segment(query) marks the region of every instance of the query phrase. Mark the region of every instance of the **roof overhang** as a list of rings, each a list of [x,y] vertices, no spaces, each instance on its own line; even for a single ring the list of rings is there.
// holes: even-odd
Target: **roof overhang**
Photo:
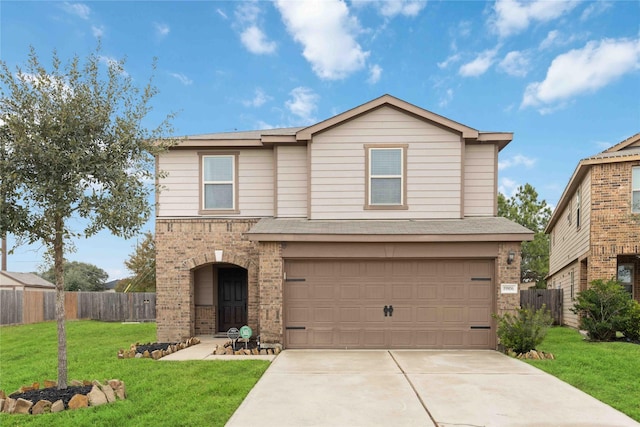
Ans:
[[[533,240],[534,232],[504,218],[491,217],[487,218],[471,218],[448,220],[398,220],[394,221],[360,220],[318,220],[262,218],[247,234],[250,241],[311,242],[458,242],[517,242]]]

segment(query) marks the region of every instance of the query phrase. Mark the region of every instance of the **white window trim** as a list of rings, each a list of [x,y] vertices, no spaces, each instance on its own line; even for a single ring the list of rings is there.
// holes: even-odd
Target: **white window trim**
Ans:
[[[199,180],[200,182],[200,205],[199,214],[204,215],[235,214],[239,213],[238,207],[238,152],[201,152],[197,154],[200,156],[199,162],[200,172]],[[221,157],[230,158],[232,163],[232,180],[218,181],[207,181],[204,179],[205,159],[214,157]],[[232,207],[214,208],[207,208],[205,203],[206,191],[205,192],[206,185],[210,185],[213,184],[232,184]]]
[[[634,174],[633,172],[637,170],[638,171],[639,171],[637,174],[640,178],[640,166],[633,166],[632,169],[631,192],[631,212],[635,214],[640,214],[640,206],[637,206],[637,207],[633,205],[634,193],[638,192],[639,194],[640,192],[640,179],[638,179],[638,182],[634,182],[633,178]]]
[[[398,209],[408,209],[406,200],[407,196],[406,191],[407,168],[406,165],[408,144],[387,144],[383,145],[365,144],[366,162],[366,198],[365,209],[385,209],[389,210]],[[371,197],[372,187],[372,180],[383,178],[400,178],[400,204],[388,204],[372,203]],[[371,173],[372,169],[372,157],[371,152],[374,150],[400,150],[400,175],[374,175]]]

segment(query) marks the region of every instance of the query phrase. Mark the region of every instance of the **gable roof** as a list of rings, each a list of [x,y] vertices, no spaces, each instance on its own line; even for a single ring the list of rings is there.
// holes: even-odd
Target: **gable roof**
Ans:
[[[12,272],[6,271],[0,271],[0,276],[4,276],[13,280],[27,287],[49,288],[54,289],[55,285],[48,281],[35,274],[31,273]]]
[[[561,196],[559,201],[545,229],[545,233],[549,233],[559,218],[561,213],[569,202],[570,198],[580,184],[592,165],[599,164],[623,162],[640,160],[640,132],[595,155],[580,160]]]
[[[507,132],[482,132],[404,101],[390,95],[386,94],[382,96],[320,122],[306,127],[296,127],[232,132],[214,133],[188,136],[182,137],[174,148],[215,147],[229,146],[240,147],[259,147],[276,143],[294,144],[299,143],[305,143],[312,140],[313,135],[327,130],[372,111],[385,106],[393,108],[458,134],[468,142],[489,143],[497,144],[500,150],[506,146],[513,138],[513,133]]]

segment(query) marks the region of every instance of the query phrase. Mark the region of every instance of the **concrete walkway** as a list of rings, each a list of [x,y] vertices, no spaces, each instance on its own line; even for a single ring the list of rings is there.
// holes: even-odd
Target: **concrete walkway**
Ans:
[[[263,360],[272,361],[277,356],[271,355],[252,355],[248,356],[222,355],[214,355],[213,353],[217,345],[223,345],[229,340],[226,338],[199,337],[200,343],[176,352],[159,359],[161,361],[176,361],[199,360]]]
[[[254,425],[267,426],[430,426],[449,427],[458,426],[623,427],[636,427],[640,424],[618,411],[556,378],[522,362],[493,351],[392,351],[286,350],[277,357],[228,422],[230,427]]]

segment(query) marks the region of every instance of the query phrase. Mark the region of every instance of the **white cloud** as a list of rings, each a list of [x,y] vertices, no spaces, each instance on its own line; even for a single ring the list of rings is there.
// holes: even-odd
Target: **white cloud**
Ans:
[[[180,73],[169,73],[169,75],[175,78],[180,81],[183,85],[191,85],[193,82],[193,80],[188,77],[184,74]]]
[[[241,32],[241,40],[244,46],[251,52],[257,54],[269,54],[274,52],[277,46],[275,42],[269,41],[263,32],[256,26],[250,26]]]
[[[268,101],[272,99],[272,98],[265,94],[265,92],[260,88],[256,88],[253,99],[249,100],[242,101],[243,105],[250,107],[259,107],[263,105]]]
[[[380,80],[383,69],[379,66],[379,65],[375,64],[373,66],[369,67],[369,77],[367,81],[370,84],[374,84],[378,82]]]
[[[511,179],[505,177],[500,179],[500,182],[498,187],[498,191],[508,198],[515,196],[517,193],[518,186],[517,182]]]
[[[597,1],[590,2],[589,6],[584,10],[580,17],[581,21],[585,21],[592,17],[596,16],[601,14],[607,10],[612,7],[612,3],[608,1],[601,0]]]
[[[234,24],[237,28],[241,28],[240,33],[240,38],[242,43],[246,49],[255,54],[270,54],[276,51],[277,47],[276,42],[269,40],[265,33],[259,26],[259,21],[261,10],[256,2],[246,2],[240,4],[235,11],[236,23]]]
[[[82,3],[74,3],[64,2],[61,7],[65,11],[70,14],[76,15],[82,19],[88,20],[91,10],[88,6]]]
[[[452,100],[453,98],[453,89],[449,88],[439,102],[439,107],[445,108]]]
[[[218,8],[217,10],[216,8],[216,11],[222,18],[227,19],[228,19],[228,17],[222,10]]]
[[[582,49],[575,49],[558,56],[552,61],[544,81],[531,83],[527,87],[524,94],[521,108],[529,106],[542,107],[542,111],[549,113],[554,109],[553,104],[565,102],[571,98],[586,92],[593,92],[605,86],[627,73],[640,69],[640,38],[635,40],[625,39],[605,39],[598,41],[590,41]]]
[[[490,50],[486,50],[477,55],[477,57],[472,61],[468,63],[462,65],[459,70],[459,74],[464,77],[473,77],[481,75],[485,73],[494,62],[498,49],[498,47]]]
[[[498,33],[501,37],[505,37],[519,33],[526,29],[533,21],[546,22],[556,19],[577,6],[578,0],[560,1],[537,0],[528,2],[521,2],[517,0],[497,0],[493,7],[495,15],[490,18],[489,23],[493,30]]]
[[[356,40],[356,36],[361,30],[357,18],[350,16],[347,6],[343,1],[337,0],[290,1],[278,0],[275,4],[280,12],[288,31],[296,41],[303,45],[303,56],[311,65],[314,71],[321,79],[332,80],[342,79],[359,70],[363,69],[370,52],[365,52]]]
[[[451,55],[443,61],[436,64],[441,69],[447,68],[450,64],[457,62],[459,62],[462,56],[458,53]]]
[[[536,162],[536,159],[532,158],[519,154],[507,159],[500,160],[498,163],[498,170],[502,170],[513,167],[522,166],[526,168],[530,168],[534,166]]]
[[[170,31],[170,27],[167,24],[154,22],[154,26],[156,33],[158,37],[162,38],[168,35]]]
[[[94,37],[98,38],[103,36],[105,31],[105,27],[101,25],[100,26],[92,25],[91,27],[92,33]]]
[[[290,92],[292,99],[286,101],[286,106],[290,112],[300,118],[304,123],[302,124],[311,124],[317,121],[313,115],[317,108],[316,104],[319,98],[320,97],[309,88],[303,87],[297,87]]]
[[[559,32],[558,30],[550,30],[545,39],[541,42],[539,48],[542,50],[546,49],[554,45],[556,42],[560,33]]]
[[[499,64],[499,68],[506,73],[512,76],[518,77],[522,77],[526,76],[529,70],[530,60],[526,53],[518,51],[510,51]]]
[[[422,0],[388,0],[374,3],[379,7],[380,12],[383,16],[391,18],[400,15],[411,17],[417,16],[426,5],[428,1]]]

